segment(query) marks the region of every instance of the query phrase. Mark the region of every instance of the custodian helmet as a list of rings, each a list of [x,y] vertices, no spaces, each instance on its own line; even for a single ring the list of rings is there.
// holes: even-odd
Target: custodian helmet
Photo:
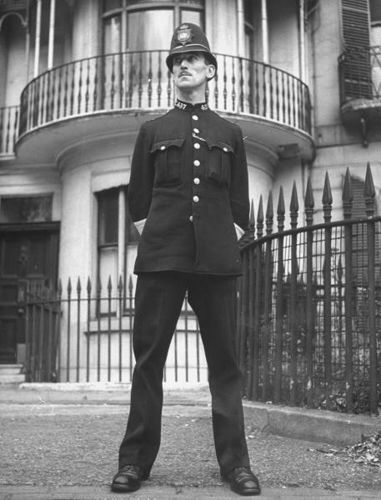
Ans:
[[[205,55],[207,60],[217,69],[217,61],[214,55],[211,53],[209,44],[206,36],[199,26],[192,23],[184,23],[175,29],[172,39],[169,54],[166,59],[167,65],[171,72],[173,67],[173,58],[175,55],[189,52],[203,52]]]

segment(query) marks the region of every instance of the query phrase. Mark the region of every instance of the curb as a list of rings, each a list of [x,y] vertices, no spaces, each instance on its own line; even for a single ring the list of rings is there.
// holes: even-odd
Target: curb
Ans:
[[[273,434],[293,438],[327,443],[337,445],[350,445],[360,442],[364,436],[368,436],[381,430],[381,416],[342,414],[325,410],[316,410],[300,408],[294,408],[243,400],[246,426]],[[0,386],[0,404],[39,404],[116,405],[129,405],[131,383],[24,383],[17,386]],[[193,384],[177,382],[163,384],[165,406],[192,406],[211,407],[211,400],[208,385],[204,383]]]

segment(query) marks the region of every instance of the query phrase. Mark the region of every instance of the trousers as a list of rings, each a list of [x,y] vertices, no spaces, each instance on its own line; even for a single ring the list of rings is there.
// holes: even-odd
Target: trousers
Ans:
[[[130,408],[125,435],[119,448],[119,468],[129,464],[139,465],[148,476],[159,450],[161,435],[161,424],[163,397],[162,379],[165,362],[186,292],[188,290],[188,300],[198,319],[203,344],[208,367],[208,378],[212,404],[212,418],[214,441],[217,459],[222,474],[227,474],[236,467],[249,466],[249,460],[244,428],[244,421],[241,394],[242,377],[236,358],[235,336],[236,326],[236,277],[194,275],[177,272],[157,272],[139,274],[136,288],[133,345],[136,364],[133,373]]]

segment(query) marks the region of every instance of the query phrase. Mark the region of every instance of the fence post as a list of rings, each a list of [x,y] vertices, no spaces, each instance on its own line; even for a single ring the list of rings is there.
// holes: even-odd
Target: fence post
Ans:
[[[283,236],[285,217],[285,207],[283,189],[282,187],[280,188],[277,212],[278,224],[278,245],[277,274],[276,297],[276,321],[275,344],[275,364],[274,387],[274,402],[279,403],[281,399],[282,371],[283,323],[284,318],[283,307],[283,293],[284,271],[283,259],[284,243],[284,236]]]
[[[255,330],[254,321],[254,302],[251,293],[254,289],[256,277],[255,274],[255,260],[254,249],[250,247],[248,258],[248,267],[246,271],[248,274],[248,287],[246,294],[245,300],[248,304],[248,350],[249,354],[247,374],[248,379],[247,382],[247,394],[249,399],[252,399],[253,387],[253,379],[255,352],[254,348],[255,344],[255,338],[259,333]],[[254,241],[255,225],[254,205],[253,201],[251,201],[248,232],[249,241]]]
[[[312,408],[313,384],[313,352],[314,324],[313,293],[313,233],[312,226],[313,222],[314,200],[311,182],[311,178],[309,176],[307,183],[305,198],[305,214],[307,230],[307,240],[306,257],[307,261],[306,266],[306,336],[306,359],[307,381],[306,388],[307,406]]]
[[[256,245],[255,260],[255,273],[256,279],[255,283],[254,306],[254,331],[253,348],[254,356],[253,361],[252,384],[252,397],[254,400],[259,398],[259,368],[261,356],[259,349],[259,338],[261,333],[262,301],[262,295],[261,291],[263,286],[262,282],[263,270],[262,264],[263,260],[262,255],[262,248],[261,244]],[[261,194],[257,214],[257,240],[261,239],[263,235],[263,224],[264,220],[263,207],[263,199]]]
[[[264,324],[263,347],[263,399],[268,400],[270,393],[270,365],[269,367],[270,341],[271,315],[272,274],[272,241],[270,237],[266,240],[265,261],[264,295]],[[268,237],[272,234],[273,220],[273,202],[272,193],[270,190],[266,214],[266,233]]]
[[[298,272],[297,249],[297,225],[299,206],[297,191],[295,182],[294,181],[292,192],[290,207],[291,229],[292,230],[291,241],[291,293],[290,301],[291,317],[290,325],[291,333],[291,367],[290,390],[290,401],[292,405],[296,405],[297,375],[297,280]]]
[[[324,342],[324,357],[325,379],[325,393],[327,408],[331,408],[332,376],[332,336],[331,313],[331,300],[332,296],[331,283],[331,268],[332,244],[332,229],[330,224],[331,220],[332,202],[333,202],[328,173],[326,173],[322,200],[325,226],[324,235],[324,253],[325,257],[324,262]]]
[[[368,262],[368,302],[369,306],[368,317],[369,336],[370,376],[370,412],[373,414],[378,414],[377,374],[377,340],[376,329],[375,286],[375,224],[372,219],[375,211],[375,191],[372,174],[368,162],[366,173],[364,192],[366,208],[366,213],[368,220],[367,224]]]
[[[345,363],[346,408],[348,412],[353,410],[353,359],[352,324],[353,287],[352,262],[352,225],[350,222],[352,215],[352,207],[353,197],[350,173],[348,168],[347,170],[344,182],[342,201],[343,199],[344,220],[346,223],[344,227],[345,249],[345,296],[344,300],[345,304]]]

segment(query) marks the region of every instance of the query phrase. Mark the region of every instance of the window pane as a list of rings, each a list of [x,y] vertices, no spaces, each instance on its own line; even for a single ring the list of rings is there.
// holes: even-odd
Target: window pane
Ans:
[[[41,197],[25,197],[3,198],[0,201],[0,222],[4,223],[29,222],[37,222],[52,221],[52,196],[43,196]]]
[[[117,244],[118,238],[118,191],[115,189],[103,192],[98,195],[99,199],[99,245],[104,245]]]
[[[202,27],[201,16],[201,12],[199,11],[182,9],[181,12],[181,23],[186,22],[193,23],[198,25]]]
[[[127,45],[129,50],[166,50],[169,48],[171,35],[173,30],[173,9],[161,10],[152,10],[132,12],[128,13],[127,32]],[[157,22],[160,18],[160,23]]]
[[[119,8],[122,6],[122,0],[104,0],[103,3],[103,12],[104,12]]]
[[[104,53],[108,53],[119,52],[121,49],[121,27],[120,16],[118,15],[105,19],[104,24]]]
[[[373,23],[377,22],[381,22],[381,4],[380,0],[370,0],[370,12],[371,22]]]
[[[117,247],[107,247],[101,249],[99,255],[99,279],[102,286],[102,297],[105,299],[107,296],[107,290],[109,279],[111,279],[112,293],[115,297],[118,282],[117,271],[118,252]],[[110,303],[106,300],[101,300],[99,304],[101,314],[106,314],[110,312],[114,313],[116,310],[116,303],[113,299]]]
[[[126,205],[126,218],[125,216],[126,224],[126,245],[134,244],[138,242],[140,237],[138,232],[130,216],[127,204]]]

